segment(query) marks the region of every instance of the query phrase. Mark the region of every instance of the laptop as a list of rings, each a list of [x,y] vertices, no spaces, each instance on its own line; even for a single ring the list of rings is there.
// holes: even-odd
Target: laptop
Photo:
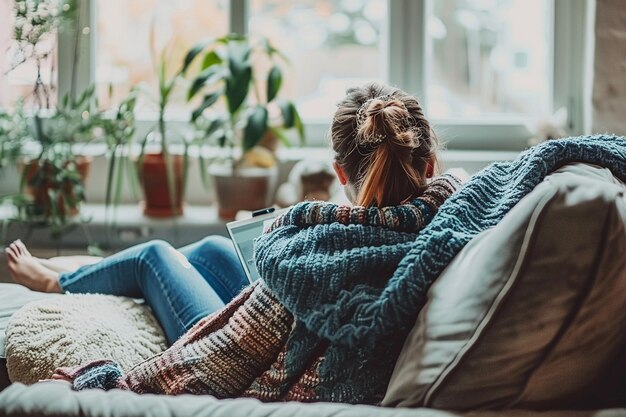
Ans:
[[[271,226],[275,218],[284,213],[287,209],[276,210],[271,208],[253,212],[252,218],[227,223],[226,226],[231,239],[233,241],[236,252],[250,284],[261,278],[256,268],[253,257],[253,241]]]

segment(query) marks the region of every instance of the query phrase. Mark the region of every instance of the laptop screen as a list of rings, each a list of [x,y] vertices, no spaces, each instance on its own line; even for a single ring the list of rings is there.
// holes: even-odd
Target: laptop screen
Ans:
[[[274,220],[274,218],[283,213],[286,210],[278,210],[278,211],[244,220],[232,222],[227,224],[227,228],[236,250],[237,254],[244,269],[251,283],[259,279],[260,277],[255,265],[253,257],[253,245],[254,239],[261,235],[264,231]]]

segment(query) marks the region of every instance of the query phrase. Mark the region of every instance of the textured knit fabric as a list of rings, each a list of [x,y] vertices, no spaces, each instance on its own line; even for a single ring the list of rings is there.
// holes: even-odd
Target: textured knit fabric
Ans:
[[[221,397],[250,396],[264,400],[335,401],[355,403],[376,403],[382,398],[402,343],[424,303],[428,287],[460,250],[475,236],[498,223],[510,209],[552,171],[569,162],[591,163],[609,168],[619,179],[626,180],[626,138],[614,136],[593,136],[550,141],[527,151],[514,161],[494,164],[473,177],[461,190],[445,201],[434,218],[428,223],[429,213],[421,211],[427,225],[423,230],[406,231],[404,222],[394,219],[387,221],[382,212],[359,209],[343,214],[346,210],[323,204],[305,203],[297,206],[274,226],[273,231],[257,239],[255,255],[258,269],[264,279],[232,302],[226,310],[201,322],[169,351],[138,366],[117,384],[141,392],[203,392]],[[79,384],[82,376],[93,371],[93,366],[67,372]],[[391,212],[393,217],[410,216],[402,206]],[[292,326],[289,334],[279,331],[283,325]],[[357,220],[348,224],[338,221],[345,218]]]
[[[55,294],[40,300],[32,301],[13,314],[6,329],[7,341],[7,349],[6,353],[8,373],[11,381],[31,384],[50,377],[56,366],[72,366],[103,358],[114,358],[123,370],[128,370],[138,363],[166,349],[167,343],[160,326],[148,307],[129,298],[108,295],[78,294],[65,295]]]
[[[313,335],[299,323],[295,323],[292,316],[260,280],[256,285],[247,289],[223,310],[202,320],[168,350],[140,364],[123,376],[117,365],[111,361],[98,361],[79,368],[61,368],[59,372],[73,379],[73,385],[76,390],[97,387],[105,389],[119,388],[142,392],[177,394],[184,393],[211,394],[221,398],[227,397],[248,396],[267,401],[289,400],[310,401],[322,400],[352,402],[377,402],[383,393],[396,353],[381,349],[379,353],[382,359],[376,362],[375,367],[387,369],[381,379],[377,369],[365,369],[358,374],[371,380],[371,388],[356,396],[349,387],[339,394],[318,394],[316,388],[319,384],[318,368],[326,363],[333,363],[333,351],[328,349],[328,342]],[[399,241],[410,242],[434,215],[439,207],[460,185],[459,180],[448,174],[432,181],[423,194],[408,204],[383,209],[339,206],[320,202],[299,204],[285,219],[278,219],[273,228],[278,229],[292,221],[306,224],[333,225],[354,228],[366,227],[378,229],[381,235],[375,243],[391,248]],[[387,275],[392,272],[400,258],[396,256],[385,260]],[[333,379],[338,387],[351,378],[339,371]],[[354,358],[366,358],[366,352],[355,348]],[[393,344],[397,350],[401,345],[402,340],[396,340]],[[362,242],[368,246],[373,242]]]
[[[476,175],[457,193],[443,204],[434,220],[428,224],[416,240],[407,245],[397,245],[402,259],[389,280],[380,289],[369,286],[346,293],[346,289],[352,288],[368,274],[378,250],[375,246],[362,252],[357,261],[353,256],[349,261],[350,267],[346,273],[346,262],[338,265],[339,259],[333,259],[331,246],[338,240],[347,241],[354,238],[347,227],[340,236],[333,235],[332,241],[315,227],[302,230],[296,227],[283,227],[270,234],[261,237],[257,243],[257,267],[269,287],[290,312],[316,335],[349,346],[371,344],[400,329],[410,326],[424,303],[427,290],[433,281],[464,246],[481,232],[496,225],[520,199],[526,195],[551,172],[568,163],[579,162],[595,164],[608,168],[620,179],[626,179],[626,137],[598,135],[562,139],[547,142],[523,152],[515,161],[494,163]],[[319,263],[324,265],[312,267],[310,263]],[[317,255],[325,250],[325,256]],[[318,258],[307,260],[311,255]],[[363,234],[371,232],[365,228]]]

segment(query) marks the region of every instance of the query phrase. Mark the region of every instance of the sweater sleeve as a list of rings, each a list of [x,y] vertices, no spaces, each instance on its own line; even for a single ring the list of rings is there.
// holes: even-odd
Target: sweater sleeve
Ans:
[[[124,380],[124,375],[122,370],[118,364],[110,360],[98,360],[79,367],[69,368],[56,368],[55,373],[65,376],[72,380],[72,386],[74,390],[79,390],[97,388],[108,390],[116,388],[127,390],[128,386]]]
[[[201,320],[167,350],[130,369],[124,379],[130,390],[140,393],[160,393],[174,395],[186,393],[195,394],[208,394],[219,398],[236,397],[242,394],[256,378],[271,366],[287,339],[293,323],[292,316],[273,296],[261,280],[246,289],[223,309]]]

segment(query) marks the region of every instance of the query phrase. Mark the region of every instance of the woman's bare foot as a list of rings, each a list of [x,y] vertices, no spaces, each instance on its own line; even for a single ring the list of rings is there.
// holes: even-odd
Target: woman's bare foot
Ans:
[[[15,282],[36,291],[55,293],[60,293],[62,292],[58,282],[58,273],[51,270],[45,267],[39,263],[37,258],[33,257],[21,240],[17,240],[9,245],[5,250],[7,254],[8,264],[8,269]]]

